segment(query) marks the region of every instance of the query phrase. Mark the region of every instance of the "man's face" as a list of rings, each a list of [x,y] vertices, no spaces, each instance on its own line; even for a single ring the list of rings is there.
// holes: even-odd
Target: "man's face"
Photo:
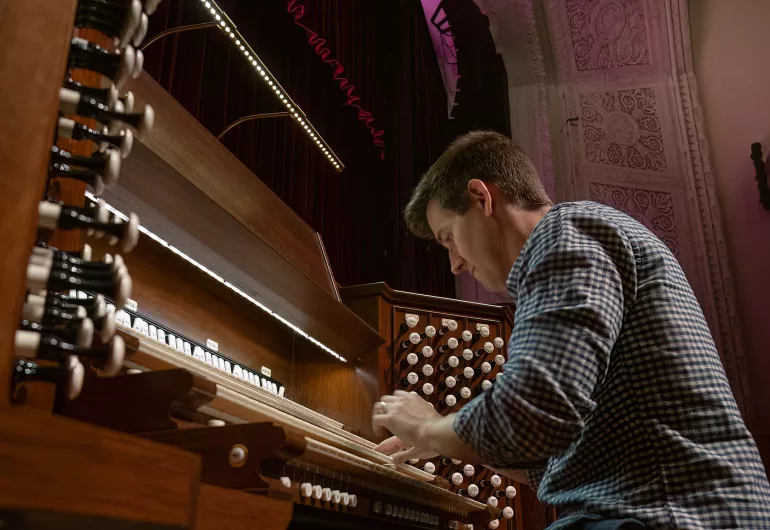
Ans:
[[[472,196],[470,209],[463,215],[441,208],[436,201],[430,201],[427,208],[427,220],[439,244],[448,249],[452,271],[456,276],[468,270],[487,290],[494,292],[506,292],[506,281],[511,265],[507,263],[504,240],[498,224],[490,213],[492,205]]]

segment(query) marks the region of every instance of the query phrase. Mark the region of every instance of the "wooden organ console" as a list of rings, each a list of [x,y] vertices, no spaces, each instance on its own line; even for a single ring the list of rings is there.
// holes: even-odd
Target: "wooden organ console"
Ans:
[[[398,465],[374,450],[377,440],[370,427],[371,408],[381,394],[400,388],[418,391],[443,413],[454,410],[490,385],[505,359],[505,340],[512,326],[511,309],[394,291],[383,285],[337,288],[320,239],[178,103],[143,71],[141,45],[158,0],[11,0],[0,5],[0,44],[12,62],[0,65],[0,109],[14,124],[1,132],[0,147],[7,171],[0,175],[0,233],[6,250],[0,258],[0,284],[6,299],[0,313],[0,526],[12,528],[282,529],[287,528],[472,528],[539,529],[553,521],[553,512],[538,504],[529,488],[489,470],[444,459]]]

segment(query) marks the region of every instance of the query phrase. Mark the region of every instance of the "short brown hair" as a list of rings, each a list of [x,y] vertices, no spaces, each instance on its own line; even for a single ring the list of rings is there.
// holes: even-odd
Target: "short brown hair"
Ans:
[[[442,208],[463,215],[469,207],[468,181],[475,178],[498,186],[506,199],[525,209],[535,209],[552,204],[531,161],[513,140],[499,133],[484,131],[474,131],[457,138],[422,177],[412,194],[411,198],[404,211],[405,220],[410,231],[422,239],[434,237],[427,220],[427,208],[429,201],[436,200]]]

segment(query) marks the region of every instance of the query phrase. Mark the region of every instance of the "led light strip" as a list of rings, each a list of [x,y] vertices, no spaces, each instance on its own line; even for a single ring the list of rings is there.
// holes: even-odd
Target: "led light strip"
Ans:
[[[164,240],[147,229],[140,224],[139,231],[145,234],[152,239],[195,266],[233,291],[251,303],[269,314],[285,325],[323,350],[327,352],[342,362],[348,362],[345,358],[341,356],[333,350],[311,336],[289,321],[279,315],[257,300],[233,284],[223,278]],[[127,222],[128,217],[102,200],[102,202],[107,210],[117,217]],[[88,191],[85,191],[86,197],[95,203],[101,200]]]
[[[201,0],[202,4],[215,21],[219,29],[232,40],[235,46],[240,50],[255,69],[257,73],[266,83],[293,118],[305,131],[311,139],[338,172],[344,171],[344,166],[339,158],[312,125],[302,110],[292,99],[246,41],[226,14],[213,0]]]

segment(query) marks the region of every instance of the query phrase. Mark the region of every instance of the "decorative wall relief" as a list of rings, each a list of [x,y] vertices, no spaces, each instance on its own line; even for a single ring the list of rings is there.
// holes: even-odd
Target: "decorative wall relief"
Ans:
[[[658,115],[655,90],[651,88],[644,88],[612,92],[592,93],[580,95],[580,106],[586,162],[604,164],[627,168],[660,172],[667,169],[660,119]]]
[[[566,0],[566,7],[578,71],[597,70],[636,65],[650,64],[650,49],[644,4],[644,0]]]
[[[741,412],[751,423],[752,401],[740,325],[709,158],[708,145],[692,62],[689,32],[688,0],[542,0],[550,39],[558,90],[549,102],[561,122],[579,118],[559,135],[552,133],[558,166],[571,169],[558,176],[567,195],[560,200],[590,199],[613,206],[635,217],[664,241],[680,261],[704,310]]]
[[[590,199],[623,211],[643,224],[663,241],[678,259],[680,255],[679,237],[674,215],[673,196],[669,193],[595,183],[591,183],[589,187]]]

